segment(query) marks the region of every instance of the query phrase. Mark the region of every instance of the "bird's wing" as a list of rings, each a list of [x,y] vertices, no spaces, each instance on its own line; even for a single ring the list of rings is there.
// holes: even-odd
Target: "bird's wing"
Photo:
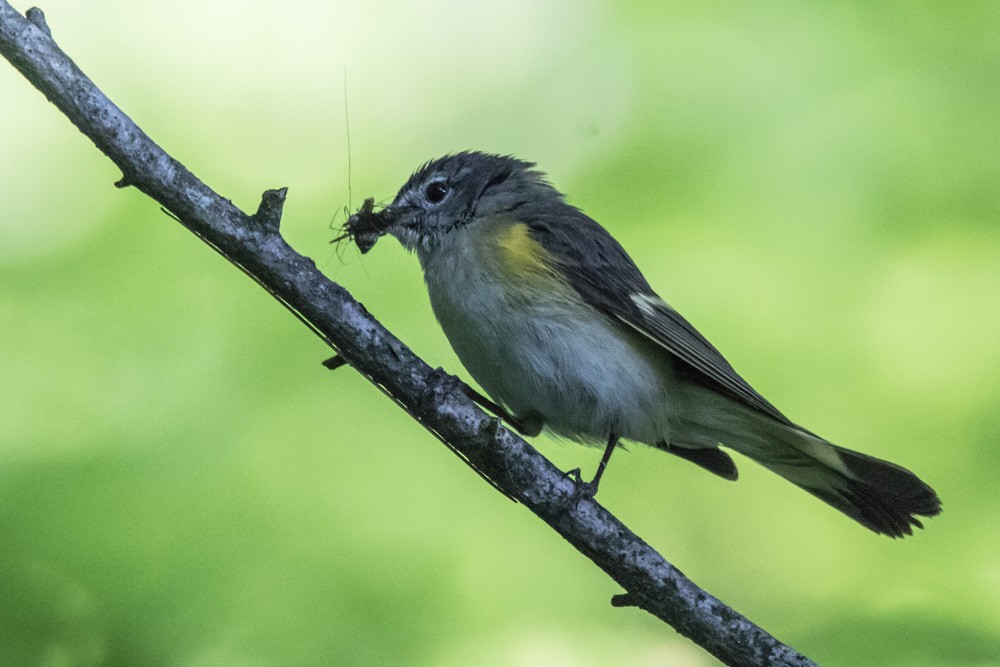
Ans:
[[[701,378],[709,380],[712,385],[746,405],[784,423],[790,423],[787,418],[748,384],[725,359],[687,320],[660,298],[654,294],[635,297],[639,313],[631,309],[616,309],[611,315],[661,346],[700,374]]]
[[[581,212],[573,209],[575,214],[571,224],[566,224],[566,218],[544,220],[542,224],[530,226],[532,235],[560,262],[563,275],[584,301],[659,345],[678,359],[694,379],[708,385],[747,406],[783,423],[792,424],[787,418],[748,384],[713,346],[681,315],[655,294],[630,257],[606,230]]]

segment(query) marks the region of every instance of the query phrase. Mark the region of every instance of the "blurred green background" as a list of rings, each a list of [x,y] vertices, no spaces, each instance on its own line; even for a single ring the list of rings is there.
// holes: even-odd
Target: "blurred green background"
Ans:
[[[875,536],[764,469],[743,459],[739,484],[727,484],[680,460],[638,447],[616,458],[601,489],[601,501],[695,581],[819,663],[834,665],[1000,665],[1000,418],[1000,5],[995,2],[702,3],[552,2],[473,3],[48,0],[43,5],[57,40],[99,86],[169,152],[244,210],[253,210],[263,189],[289,185],[284,234],[430,363],[463,373],[430,312],[416,261],[387,240],[368,255],[329,245],[333,214],[369,195],[387,200],[422,160],[472,147],[534,159],[560,189],[619,238],[658,290],[710,338],[760,391],[794,419],[832,440],[909,466],[939,490],[946,511],[915,537],[899,542]],[[54,667],[102,665],[712,665],[714,659],[642,611],[610,607],[617,586],[525,510],[503,499],[360,376],[319,366],[329,351],[267,295],[135,191],[111,187],[119,172],[11,67],[2,63],[0,84],[0,664]],[[592,471],[601,453],[540,437],[534,443],[559,466]],[[349,178],[343,105],[346,67],[353,165]]]

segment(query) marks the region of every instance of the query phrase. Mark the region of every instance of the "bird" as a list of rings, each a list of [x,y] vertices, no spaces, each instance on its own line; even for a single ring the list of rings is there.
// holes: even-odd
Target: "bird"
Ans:
[[[790,420],[745,381],[715,347],[655,291],[620,243],[601,225],[566,200],[532,161],[478,151],[462,151],[425,162],[409,177],[390,203],[375,211],[372,198],[348,219],[338,240],[352,239],[364,254],[385,234],[394,237],[419,260],[433,313],[463,366],[488,396],[472,392],[478,401],[529,437],[544,431],[576,442],[606,447],[593,481],[585,482],[572,470],[581,494],[594,495],[613,452],[624,441],[641,443],[684,459],[726,480],[738,479],[737,463],[721,446],[754,460],[878,534],[901,538],[924,526],[918,518],[939,515],[942,501],[930,486],[902,466],[833,444]]]

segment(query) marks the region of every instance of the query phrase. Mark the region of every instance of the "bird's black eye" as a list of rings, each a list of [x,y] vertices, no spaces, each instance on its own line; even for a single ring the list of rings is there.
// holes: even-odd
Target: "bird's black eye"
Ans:
[[[441,181],[434,181],[426,186],[425,192],[425,196],[428,201],[433,204],[440,203],[447,195],[449,191],[447,184]]]

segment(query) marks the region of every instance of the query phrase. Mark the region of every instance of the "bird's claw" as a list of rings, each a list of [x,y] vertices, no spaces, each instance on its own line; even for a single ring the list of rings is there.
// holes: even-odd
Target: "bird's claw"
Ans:
[[[583,481],[581,470],[580,468],[576,468],[563,473],[563,477],[572,479],[575,485],[574,496],[576,499],[593,498],[596,494],[598,486],[593,482],[587,482]]]

